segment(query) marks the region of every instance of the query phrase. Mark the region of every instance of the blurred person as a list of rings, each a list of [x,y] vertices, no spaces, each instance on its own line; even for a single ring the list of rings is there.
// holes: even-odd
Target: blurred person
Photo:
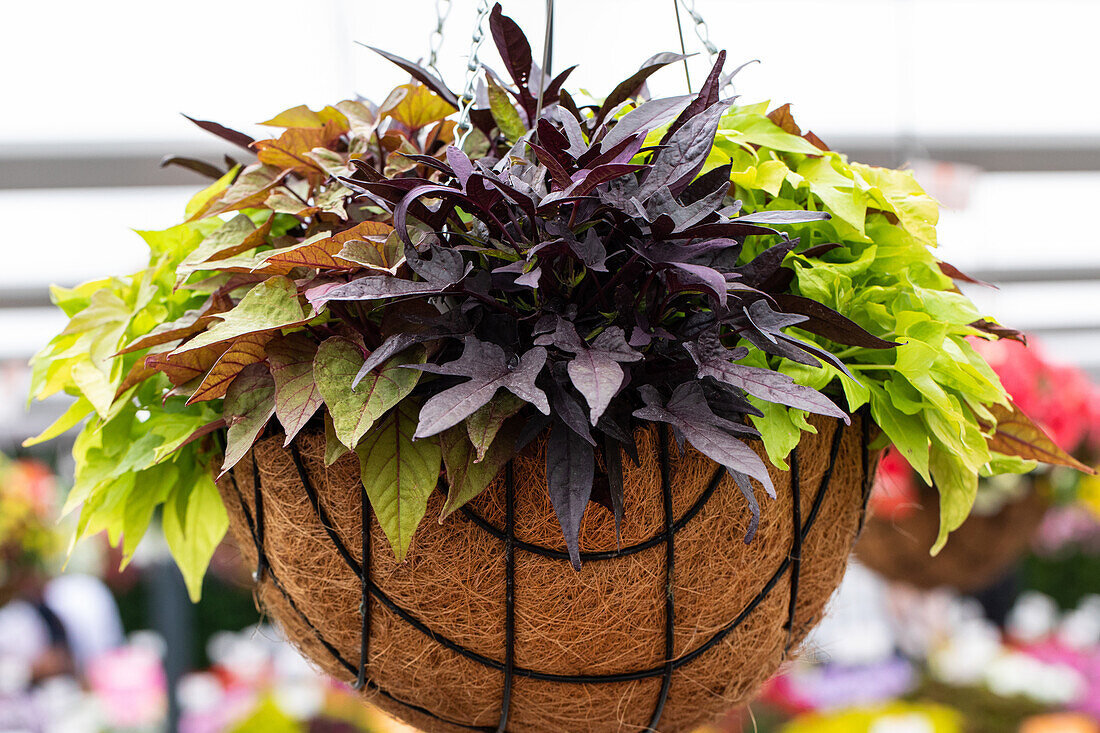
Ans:
[[[61,532],[52,525],[57,493],[53,475],[41,464],[26,460],[10,461],[0,456],[0,659],[10,669],[20,667],[31,684],[60,675],[79,677],[89,660],[123,643],[123,631],[117,607],[107,587],[96,577],[84,574],[50,575],[63,546]]]

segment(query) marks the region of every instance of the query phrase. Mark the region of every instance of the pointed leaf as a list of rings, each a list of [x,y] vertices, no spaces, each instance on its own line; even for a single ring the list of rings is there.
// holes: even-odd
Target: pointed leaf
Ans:
[[[702,168],[710,152],[721,117],[732,103],[727,101],[713,104],[701,113],[693,117],[667,140],[667,147],[659,152],[649,173],[638,192],[637,197],[642,202],[666,185],[676,195],[683,191]]]
[[[580,525],[591,495],[594,473],[595,460],[592,446],[559,420],[554,420],[546,450],[546,469],[547,483],[551,501],[563,532],[573,567],[579,571],[581,567],[579,540]]]
[[[176,269],[177,275],[177,283],[182,283],[191,272],[203,269],[217,269],[216,261],[246,252],[266,243],[266,238],[270,233],[274,217],[270,217],[258,229],[245,214],[239,214],[204,239],[195,250],[190,253]]]
[[[356,389],[352,389],[351,384],[364,361],[363,353],[355,343],[345,337],[338,336],[327,339],[319,346],[314,361],[314,379],[332,418],[337,437],[348,449],[354,449],[364,435],[383,414],[406,397],[420,379],[417,371],[403,367],[407,364],[422,362],[424,357],[422,349],[417,355],[407,351],[385,363],[376,371],[368,373]]]
[[[767,401],[838,418],[850,423],[848,415],[825,396],[813,389],[796,383],[793,379],[785,374],[767,369],[738,364],[732,360],[743,358],[747,355],[747,350],[743,348],[732,351],[725,349],[714,335],[682,344],[698,366],[699,377],[710,377],[743,390],[749,394]]]
[[[507,391],[496,396],[469,416],[466,421],[466,427],[470,441],[476,452],[475,462],[482,461],[505,421],[516,413],[526,404],[523,400]]]
[[[303,323],[307,320],[299,301],[296,285],[285,277],[277,276],[259,283],[251,289],[233,309],[217,316],[221,321],[171,353],[174,356],[215,344],[226,342],[246,334],[271,331]]]
[[[194,483],[177,483],[163,508],[162,525],[167,545],[183,575],[191,600],[196,603],[200,598],[203,577],[215,550],[228,528],[228,516],[216,486],[209,473],[203,472],[199,473]]]
[[[403,400],[383,417],[375,427],[367,433],[356,451],[360,461],[361,481],[376,516],[393,549],[398,562],[404,560],[414,533],[425,513],[428,499],[440,478],[441,450],[437,440],[413,440],[412,436],[416,426],[418,406],[414,400]]]
[[[286,437],[283,445],[288,445],[324,402],[314,378],[314,362],[318,347],[317,342],[301,331],[284,336],[279,336],[267,345],[266,350],[271,372],[275,382],[275,407],[276,415],[284,430]]]
[[[223,126],[214,122],[195,119],[185,114],[184,117],[202,129],[246,150],[253,153],[252,146],[254,139],[247,135]]]
[[[186,403],[189,404],[221,398],[225,395],[230,384],[246,366],[263,361],[266,356],[265,346],[272,337],[270,333],[255,333],[242,336],[233,340],[226,351],[221,355],[200,383]]]
[[[479,457],[461,425],[453,427],[439,435],[447,477],[448,490],[447,499],[439,517],[440,522],[485,490],[509,460],[515,455],[514,444],[520,425],[515,421],[511,421],[489,448],[486,454]]]
[[[619,83],[606,98],[596,114],[592,124],[593,128],[598,127],[610,111],[636,94],[640,88],[651,75],[665,66],[685,59],[688,56],[666,52],[655,55],[647,60],[638,71],[624,81]]]
[[[366,46],[372,50],[406,71],[419,81],[423,83],[452,106],[457,108],[459,103],[456,95],[447,87],[443,81],[426,69],[408,60],[372,46]]]
[[[445,375],[470,377],[469,381],[459,384],[435,395],[424,404],[416,434],[417,438],[431,436],[458,424],[492,399],[502,386],[524,400],[533,404],[545,414],[549,414],[550,410],[545,393],[534,384],[545,363],[547,352],[542,346],[531,349],[520,358],[514,369],[510,369],[504,351],[497,345],[469,337],[466,342],[463,354],[458,360],[441,365],[424,364],[422,370]]]
[[[228,425],[225,455],[220,476],[224,474],[243,458],[263,431],[275,410],[275,384],[266,364],[252,364],[245,368],[229,386],[223,407],[223,414]]]
[[[175,387],[179,387],[201,378],[214,364],[218,359],[229,347],[228,341],[209,345],[178,354],[161,352],[148,355],[144,361],[145,366],[164,373]]]
[[[521,90],[526,90],[533,62],[531,48],[528,41],[520,28],[510,17],[503,15],[500,4],[496,3],[490,15],[489,24],[496,47],[512,79]]]
[[[380,237],[384,241],[394,229],[390,225],[381,222],[367,221],[333,235],[319,235],[292,247],[277,250],[263,261],[265,272],[275,272],[278,265],[284,275],[296,266],[302,266],[323,269],[352,268],[356,263],[338,258],[339,254],[348,243],[361,240],[371,241]]]
[[[1066,466],[1090,474],[1096,474],[1094,470],[1080,462],[1057,445],[1047,434],[1013,403],[1011,409],[997,404],[988,406],[996,420],[995,431],[988,441],[988,449],[1007,455],[1041,461],[1045,463]]]
[[[509,141],[516,141],[526,133],[526,127],[517,110],[513,106],[508,94],[490,75],[488,79],[488,93],[491,113],[496,124],[499,129]]]

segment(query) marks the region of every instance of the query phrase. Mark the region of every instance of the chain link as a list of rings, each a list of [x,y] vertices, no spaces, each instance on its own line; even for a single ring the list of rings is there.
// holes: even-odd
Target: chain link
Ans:
[[[437,24],[429,37],[429,50],[427,68],[434,72],[436,76],[443,78],[437,66],[439,52],[444,40],[444,27],[452,9],[452,0],[436,0],[435,4]]]
[[[473,128],[469,117],[476,100],[476,85],[480,67],[479,52],[485,39],[484,24],[491,10],[488,0],[479,0],[476,22],[467,63],[465,85],[462,95],[459,100],[459,116],[456,128],[459,133],[455,143],[457,147],[462,148]]]
[[[694,24],[694,30],[698,38],[712,59],[719,53],[719,50],[711,40],[709,34],[709,29],[705,21],[699,12],[695,9],[695,0],[679,0],[680,4],[684,8],[691,18]]]
[[[695,0],[677,0],[688,14],[693,22],[695,34],[708,54],[712,66],[719,52],[718,47],[711,41],[708,26],[704,19],[695,6]],[[733,89],[732,79],[727,78],[722,85],[722,90]]]

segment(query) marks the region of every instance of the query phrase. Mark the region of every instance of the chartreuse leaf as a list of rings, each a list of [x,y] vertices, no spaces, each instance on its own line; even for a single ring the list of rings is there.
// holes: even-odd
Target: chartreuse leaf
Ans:
[[[930,470],[932,479],[939,490],[940,498],[940,527],[938,537],[931,550],[933,555],[937,554],[945,544],[949,533],[961,526],[972,508],[978,490],[978,473],[972,469],[952,451],[933,445],[930,460]]]
[[[325,448],[325,467],[333,465],[340,458],[344,455],[349,452],[348,448],[342,444],[336,435],[331,416],[328,411],[324,411],[324,416],[326,447]]]
[[[378,369],[367,374],[353,390],[352,383],[365,360],[363,352],[355,343],[346,338],[337,336],[328,339],[321,344],[314,359],[314,379],[331,415],[336,436],[349,449],[353,449],[380,416],[406,397],[416,384],[420,374],[417,370],[406,368],[406,364],[419,364],[425,361],[424,349],[411,349],[390,359]]]
[[[193,272],[197,270],[218,268],[217,262],[251,250],[265,244],[270,233],[274,219],[270,217],[258,228],[246,214],[239,214],[204,239],[177,267],[177,282],[181,283]]]
[[[348,129],[348,120],[345,114],[338,109],[330,105],[323,108],[318,112],[311,111],[305,104],[283,111],[273,118],[261,123],[262,125],[289,128],[322,128],[326,122],[332,122],[342,128],[345,133]]]
[[[177,482],[164,505],[162,522],[165,536],[169,549],[182,573],[192,601],[197,602],[201,596],[202,580],[213,553],[228,528],[228,517],[211,475],[203,470],[194,473],[194,482]]]
[[[400,562],[404,559],[416,528],[424,515],[428,499],[439,478],[442,451],[437,439],[413,440],[418,418],[419,406],[414,399],[405,399],[389,412],[366,434],[356,450],[360,460],[362,483],[379,522]]]
[[[172,354],[181,354],[214,344],[225,342],[247,334],[274,330],[302,323],[307,319],[299,301],[297,289],[294,283],[285,277],[276,276],[259,283],[250,290],[233,309],[217,316],[221,321],[175,350]]]
[[[512,104],[508,94],[491,76],[487,76],[490,111],[498,127],[508,140],[513,142],[519,139],[526,132],[526,128],[518,112]]]
[[[287,713],[282,710],[272,698],[268,697],[261,701],[249,715],[227,729],[227,733],[307,733],[308,728],[305,724],[300,723]]]
[[[379,108],[379,117],[391,117],[406,126],[414,130],[442,120],[456,111],[454,107],[421,83],[409,83],[395,88]]]
[[[38,435],[27,439],[21,444],[25,447],[29,447],[55,438],[69,430],[90,414],[94,410],[91,404],[85,397],[80,397],[74,401],[58,419]]]
[[[778,468],[785,471],[790,469],[786,459],[802,438],[801,431],[787,413],[795,411],[781,405],[772,403],[750,396],[748,401],[765,414],[761,417],[754,415],[749,416],[753,425],[759,432],[770,461]]]
[[[152,467],[139,474],[141,490],[131,492],[126,500],[123,511],[122,540],[122,558],[121,567],[125,567],[132,558],[152,519],[156,507],[162,504],[170,494],[173,487],[179,483],[179,469],[175,463],[167,462]]]
[[[235,179],[240,171],[240,166],[236,165],[224,175],[212,184],[193,196],[185,208],[185,214],[190,218],[207,206],[210,202],[222,194]]]

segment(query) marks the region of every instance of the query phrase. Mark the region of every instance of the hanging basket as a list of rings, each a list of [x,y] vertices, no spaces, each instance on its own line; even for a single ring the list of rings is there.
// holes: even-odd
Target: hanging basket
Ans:
[[[353,454],[324,468],[324,435],[304,433],[285,449],[281,435],[264,439],[219,486],[230,514],[232,531],[247,559],[259,566],[257,600],[304,653],[335,678],[357,684],[371,701],[396,716],[427,731],[688,731],[732,706],[748,702],[817,621],[840,580],[864,510],[874,455],[867,450],[869,423],[853,416],[852,425],[814,416],[818,434],[807,434],[790,458],[790,472],[772,471],[778,499],[764,499],[754,540],[744,542],[751,516],[744,497],[722,468],[685,444],[683,455],[665,431],[651,425],[637,432],[641,466],[624,461],[626,515],[617,541],[612,513],[590,505],[581,528],[582,570],[573,570],[546,491],[544,441],[536,440],[512,462],[485,493],[445,522],[423,521],[405,561],[397,563],[376,520],[362,532],[362,508],[367,505]],[[440,490],[428,504],[429,517],[439,515],[445,494]],[[370,582],[362,583],[364,556]]]
[[[873,516],[869,518],[856,547],[856,555],[862,563],[886,578],[924,589],[944,586],[967,592],[983,589],[998,581],[1024,554],[1047,509],[1047,501],[1032,487],[1023,497],[1008,502],[996,513],[988,515],[971,514],[962,525],[951,534],[941,552],[934,556],[929,554],[939,531],[939,498],[936,490],[921,483],[918,509],[904,516],[890,518]]]

